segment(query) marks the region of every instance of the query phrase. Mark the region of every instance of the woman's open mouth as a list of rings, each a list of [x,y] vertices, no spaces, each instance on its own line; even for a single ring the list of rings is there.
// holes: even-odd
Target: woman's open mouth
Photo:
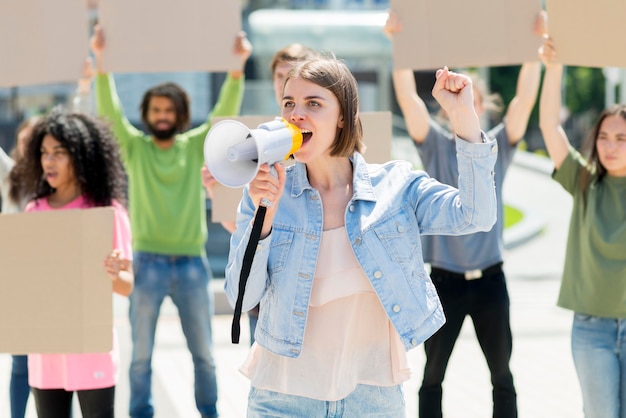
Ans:
[[[303,139],[303,143],[305,143],[309,140],[310,140],[312,136],[312,132],[309,130],[305,129],[301,129],[301,131]]]

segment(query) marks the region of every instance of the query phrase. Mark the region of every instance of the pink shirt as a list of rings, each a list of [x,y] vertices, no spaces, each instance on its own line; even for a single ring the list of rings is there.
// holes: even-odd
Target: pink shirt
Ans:
[[[115,386],[118,380],[119,372],[119,349],[115,330],[113,330],[113,349],[107,353],[66,354],[28,354],[29,385],[41,389],[64,389],[70,391],[105,388]],[[115,200],[112,205],[114,209],[114,249],[119,249],[122,253],[124,258],[132,259],[130,223],[126,209]],[[26,208],[25,212],[88,208],[94,206],[86,204],[82,196],[61,208],[51,208],[45,198],[29,203]]]
[[[323,232],[310,301],[302,351],[299,358],[294,359],[276,355],[255,343],[241,370],[255,388],[328,401],[335,401],[345,398],[360,384],[383,386],[394,386],[410,378],[406,352],[398,334],[388,318],[373,288],[358,263],[350,246],[345,227]]]

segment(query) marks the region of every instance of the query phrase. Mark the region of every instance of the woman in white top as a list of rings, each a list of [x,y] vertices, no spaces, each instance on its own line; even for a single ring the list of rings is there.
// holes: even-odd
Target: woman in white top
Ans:
[[[425,271],[418,235],[440,233],[461,234],[490,229],[495,221],[496,207],[492,173],[498,146],[484,139],[474,107],[470,78],[443,69],[438,71],[433,93],[451,117],[458,139],[461,178],[459,190],[435,181],[403,160],[380,165],[365,163],[356,81],[345,64],[335,59],[317,58],[300,64],[290,72],[284,84],[281,101],[282,117],[302,132],[303,144],[294,154],[296,164],[286,168],[276,163],[276,177],[266,163],[245,191],[238,210],[237,227],[232,237],[225,288],[232,305],[238,297],[239,280],[253,217],[263,198],[269,202],[242,304],[244,312],[262,302],[255,342],[241,371],[252,380],[247,417],[311,417],[328,416],[357,417],[370,416],[398,418],[406,413],[401,383],[410,377],[405,351],[416,347],[439,328],[445,320],[436,292]]]

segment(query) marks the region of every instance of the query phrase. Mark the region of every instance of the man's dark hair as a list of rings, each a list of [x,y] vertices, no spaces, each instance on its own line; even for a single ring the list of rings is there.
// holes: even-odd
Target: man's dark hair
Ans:
[[[149,126],[147,117],[150,101],[154,97],[165,97],[173,102],[176,112],[176,128],[178,132],[182,131],[190,124],[190,101],[188,95],[181,87],[174,83],[170,82],[159,84],[147,90],[143,97],[140,107],[141,115],[144,125]]]

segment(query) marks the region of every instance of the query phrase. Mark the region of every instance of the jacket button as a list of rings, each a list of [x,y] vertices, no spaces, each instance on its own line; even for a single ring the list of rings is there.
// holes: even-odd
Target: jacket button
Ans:
[[[376,271],[376,273],[375,271],[373,275],[374,277],[374,278],[378,279],[382,277],[382,272],[378,271]]]
[[[393,312],[397,313],[400,312],[401,309],[399,305],[394,305],[392,309],[393,311]]]
[[[360,237],[357,237],[354,242],[357,246],[361,245],[362,240],[361,239]]]
[[[402,226],[400,225],[399,224],[397,229],[399,233],[403,233],[405,230],[406,229]]]
[[[410,342],[413,347],[417,346],[418,345],[417,340],[416,338],[412,338]]]
[[[354,205],[350,205],[349,207],[349,211],[352,212],[356,211],[355,210],[355,209]]]

